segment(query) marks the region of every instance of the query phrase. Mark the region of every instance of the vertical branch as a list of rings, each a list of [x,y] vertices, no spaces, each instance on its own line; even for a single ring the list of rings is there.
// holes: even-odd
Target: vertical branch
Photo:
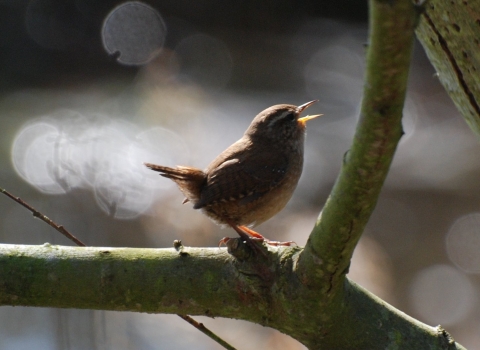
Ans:
[[[348,269],[353,251],[375,206],[399,141],[403,132],[401,121],[414,38],[414,31],[417,20],[417,12],[411,0],[384,1],[380,0],[370,0],[370,28],[363,101],[360,116],[351,148],[345,155],[342,169],[320,216],[298,261],[297,268],[302,281],[309,285],[316,285],[326,292],[341,286],[344,277]]]

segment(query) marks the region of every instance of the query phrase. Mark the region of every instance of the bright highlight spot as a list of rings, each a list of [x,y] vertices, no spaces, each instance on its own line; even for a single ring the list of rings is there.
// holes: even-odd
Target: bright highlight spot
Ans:
[[[188,150],[184,140],[172,131],[158,127],[142,131],[132,124],[118,119],[114,120],[104,116],[87,116],[76,112],[63,110],[56,113],[54,117],[42,117],[22,128],[15,138],[12,150],[12,160],[18,175],[42,192],[53,194],[64,193],[74,188],[83,188],[92,190],[99,207],[112,217],[131,220],[147,210],[155,198],[166,194],[165,188],[174,185],[169,182],[160,180],[157,174],[143,166],[144,161],[168,165],[183,164],[188,163]]]
[[[451,261],[464,271],[468,273],[480,273],[480,213],[472,213],[458,218],[450,229],[446,237],[446,247],[448,255]]]
[[[103,24],[102,33],[103,44],[106,51],[111,55],[117,56],[118,62],[128,65],[142,65],[147,63],[157,56],[163,46],[166,33],[166,27],[164,22],[157,10],[147,5],[140,2],[132,1],[120,5],[110,12],[107,16]]]
[[[447,326],[455,324],[463,320],[473,308],[477,298],[475,289],[465,275],[453,267],[446,265],[434,265],[419,272],[414,278],[411,284],[409,294],[413,309],[419,315],[421,320],[429,324]]]

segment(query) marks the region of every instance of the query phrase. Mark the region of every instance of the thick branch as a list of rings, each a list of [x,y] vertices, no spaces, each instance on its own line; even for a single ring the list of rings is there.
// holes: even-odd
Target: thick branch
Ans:
[[[438,78],[473,131],[480,137],[480,7],[480,0],[445,1],[441,0],[429,0],[422,15],[416,33],[430,60],[438,73]]]
[[[299,261],[299,267],[305,283],[318,285],[318,281],[328,281],[325,292],[329,293],[343,287],[343,280],[348,269],[353,251],[374,208],[402,133],[401,120],[414,37],[414,30],[417,18],[417,12],[411,0],[387,1],[374,1],[370,2],[370,31],[366,73],[362,108],[355,135],[350,151],[345,155],[343,167],[330,196],[321,214]]]
[[[268,256],[252,255],[249,247],[242,243],[236,248],[235,255],[230,255],[225,248],[193,248],[181,246],[171,249],[110,248],[87,247],[83,248],[46,245],[40,246],[29,246],[0,244],[0,305],[14,305],[90,309],[200,315],[241,319],[278,328],[279,324],[292,329],[296,327],[314,330],[318,327],[311,319],[305,318],[299,323],[297,317],[290,317],[297,305],[289,303],[302,295],[303,289],[293,272],[292,257],[300,252],[300,248],[270,247]]]
[[[109,248],[84,248],[52,246],[48,244],[41,246],[0,245],[0,305],[21,305],[36,306],[147,312],[156,313],[195,314],[250,319],[260,322],[259,307],[263,303],[259,296],[245,295],[235,282],[238,273],[234,259],[223,249],[201,248],[161,249]]]
[[[391,347],[410,349],[463,349],[451,340],[446,332],[423,324],[409,317],[347,280],[341,302],[337,305],[323,305],[318,292],[300,284],[292,266],[301,248],[271,248],[267,258],[251,258],[241,261],[228,254],[225,249],[211,248],[149,249],[127,248],[85,248],[53,246],[46,244],[41,246],[0,245],[0,305],[14,305],[71,308],[80,308],[157,313],[195,314],[243,319],[275,328],[297,339],[311,349],[383,349]],[[340,322],[333,317],[337,309],[342,310],[343,316]]]

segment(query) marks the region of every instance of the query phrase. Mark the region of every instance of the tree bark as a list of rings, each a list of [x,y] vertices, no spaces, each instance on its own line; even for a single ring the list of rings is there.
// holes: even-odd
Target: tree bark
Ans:
[[[312,289],[301,283],[294,264],[302,248],[269,248],[268,257],[252,256],[241,262],[235,255],[249,256],[249,247],[241,244],[229,254],[225,248],[199,248],[159,249],[79,247],[7,245],[1,244],[0,249],[0,305],[49,307],[199,315],[242,319],[274,328],[293,337],[312,349],[383,349],[393,346],[404,349],[463,349],[442,329],[427,326],[399,311],[347,279],[343,282],[345,288],[326,304],[323,292]]]
[[[463,116],[471,129],[480,137],[480,0],[454,0],[450,1],[434,0],[429,0],[426,4],[425,8],[421,15],[420,21],[416,31],[417,36],[436,70],[439,79]]]

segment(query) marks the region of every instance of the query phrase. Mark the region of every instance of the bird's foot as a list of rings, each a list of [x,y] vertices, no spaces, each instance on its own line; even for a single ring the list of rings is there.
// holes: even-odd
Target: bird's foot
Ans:
[[[228,224],[238,233],[240,237],[255,253],[259,253],[266,257],[266,252],[262,248],[261,243],[265,241],[264,237],[254,231],[249,229],[244,226],[238,226],[232,223]],[[224,237],[219,243],[219,246],[223,244],[227,245],[227,242],[232,239],[228,237]],[[257,235],[252,235],[251,232],[253,232]]]
[[[260,253],[265,256],[267,256],[263,248],[262,250],[261,244],[264,242],[269,245],[274,246],[290,246],[297,243],[291,241],[284,242],[278,241],[273,241],[266,238],[257,232],[245,226],[238,226],[232,223],[229,223],[232,228],[237,232],[242,240],[256,253]],[[228,242],[232,239],[228,237],[225,237],[219,241],[219,246],[224,244],[228,246]]]
[[[260,247],[262,246],[256,243],[257,242],[261,243],[264,241],[254,237],[245,236],[244,238],[243,235],[240,239],[246,243],[255,253],[259,253],[264,256],[266,256],[266,255],[265,251]],[[230,249],[228,242],[235,239],[228,237],[223,237],[219,242],[219,247],[223,245],[224,243]]]
[[[260,239],[255,237],[245,237],[247,238],[243,240],[246,242],[251,241],[262,243],[265,241],[265,242],[268,241],[264,239]],[[219,241],[218,246],[220,247],[223,245],[227,245],[227,243],[231,240],[235,238],[225,237]],[[281,243],[280,241],[279,243]]]
[[[218,247],[221,247],[223,245],[227,245],[227,242],[231,240],[233,238],[227,237],[225,237],[221,239],[218,244]]]
[[[285,246],[298,245],[293,241],[288,241],[284,242],[278,241],[273,241],[266,238],[264,236],[253,230],[252,230],[245,226],[239,226],[239,228],[249,235],[251,239],[258,240],[256,241],[264,242],[269,245],[274,246]]]

